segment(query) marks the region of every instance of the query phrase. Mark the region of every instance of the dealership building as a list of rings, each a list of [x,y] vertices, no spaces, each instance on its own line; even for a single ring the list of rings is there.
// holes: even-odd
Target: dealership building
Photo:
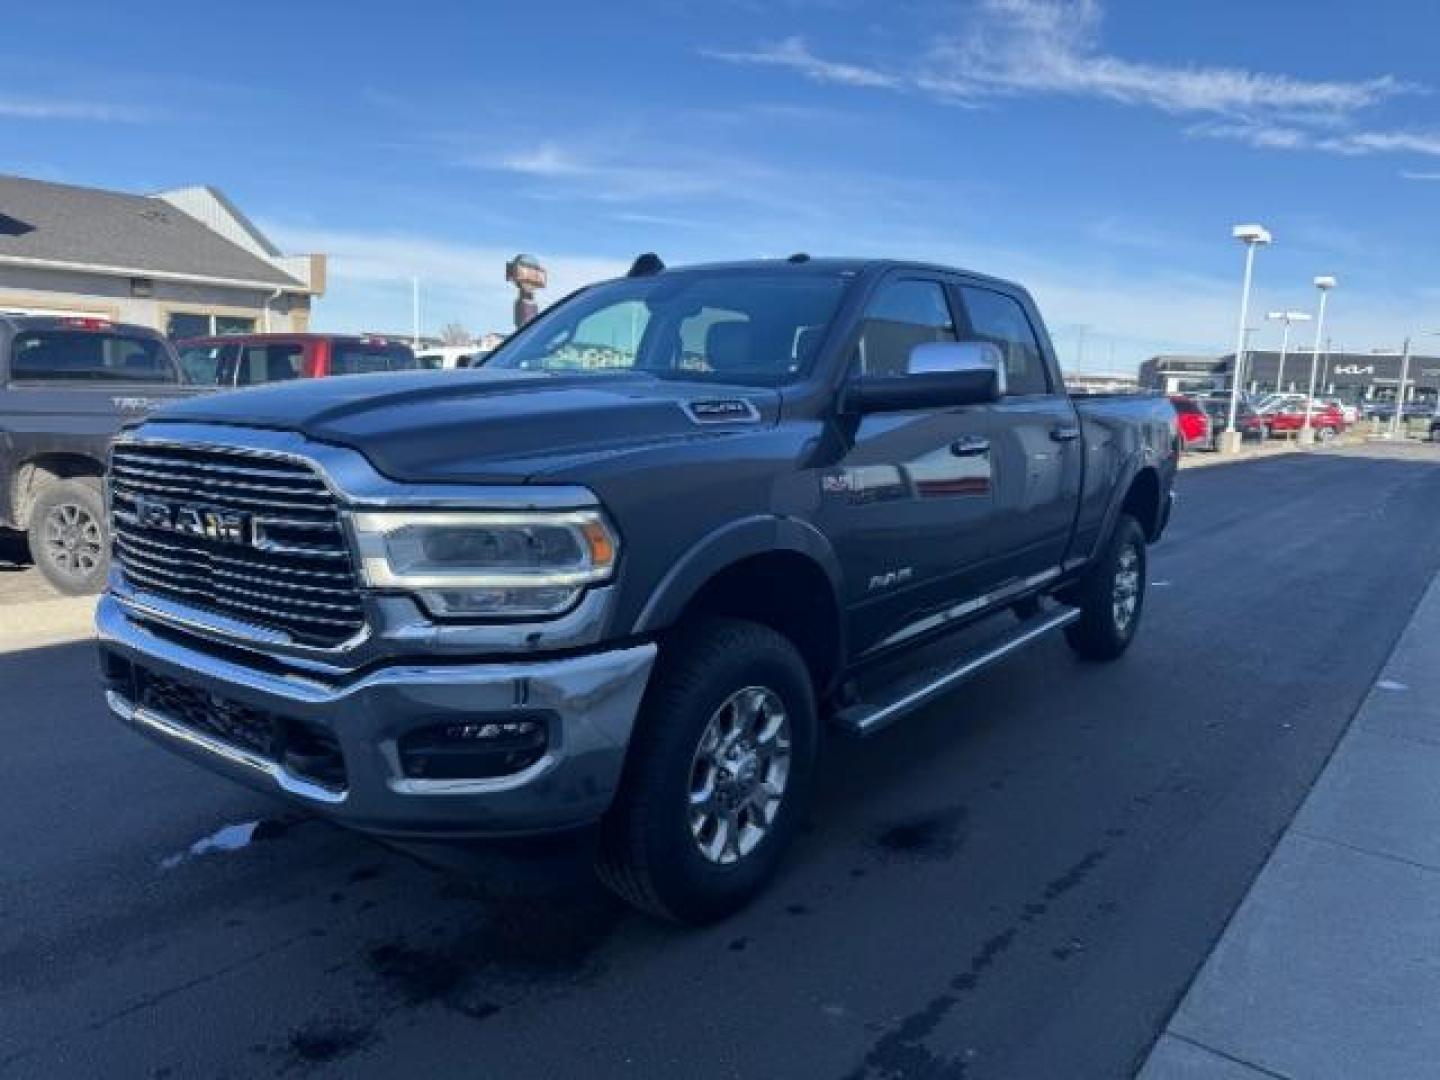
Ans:
[[[1396,398],[1402,373],[1403,357],[1396,353],[1368,353],[1336,352],[1321,354],[1316,372],[1317,393],[1336,396],[1353,403],[1376,401],[1393,402]],[[1235,363],[1234,354],[1224,356],[1164,355],[1153,357],[1141,363],[1139,379],[1141,387],[1172,393],[1183,393],[1230,389]],[[1312,356],[1308,350],[1287,353],[1282,377],[1278,351],[1260,351],[1247,353],[1242,388],[1256,392],[1276,390],[1278,381],[1283,380],[1280,390],[1304,392],[1309,388]],[[1440,357],[1411,355],[1407,374],[1405,400],[1435,403],[1440,395]]]
[[[203,185],[143,196],[0,175],[0,313],[41,314],[95,317],[149,326],[175,337],[262,331],[302,331],[308,328],[312,301],[324,293],[326,260],[322,254],[285,255],[217,189]]]

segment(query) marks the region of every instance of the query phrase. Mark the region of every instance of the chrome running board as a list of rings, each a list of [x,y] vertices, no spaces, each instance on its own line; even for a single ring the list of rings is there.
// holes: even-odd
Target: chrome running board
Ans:
[[[890,686],[884,700],[859,702],[838,710],[832,721],[845,731],[861,735],[871,734],[900,719],[1048,633],[1070,625],[1080,617],[1079,608],[1063,607],[1057,610],[1049,610],[1019,623],[997,638],[986,643],[977,650],[941,665],[933,665],[898,680]]]

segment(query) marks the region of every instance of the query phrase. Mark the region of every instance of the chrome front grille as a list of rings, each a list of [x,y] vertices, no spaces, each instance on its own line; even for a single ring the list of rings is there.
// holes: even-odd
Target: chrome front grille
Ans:
[[[255,456],[222,447],[136,443],[117,443],[112,453],[109,480],[116,557],[126,580],[137,589],[198,609],[285,634],[300,644],[332,648],[354,637],[363,628],[364,614],[354,566],[333,497],[319,475],[306,463],[287,458]]]

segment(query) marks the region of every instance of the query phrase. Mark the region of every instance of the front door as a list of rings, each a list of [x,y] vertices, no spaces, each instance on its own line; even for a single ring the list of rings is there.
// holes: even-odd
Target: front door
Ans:
[[[848,453],[820,475],[821,505],[817,524],[832,540],[845,572],[845,605],[849,639],[856,655],[899,643],[939,623],[950,609],[985,590],[989,524],[994,512],[990,409],[985,405],[864,415],[853,422]],[[911,348],[923,342],[956,341],[956,325],[946,290],[938,279],[909,273],[884,281],[865,312],[853,363],[853,375],[907,375]]]

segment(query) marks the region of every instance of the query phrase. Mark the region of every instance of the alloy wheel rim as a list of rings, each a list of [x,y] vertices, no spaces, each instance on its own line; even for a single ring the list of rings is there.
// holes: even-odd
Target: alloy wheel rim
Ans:
[[[1140,593],[1140,554],[1132,543],[1120,554],[1114,579],[1112,595],[1112,608],[1115,625],[1122,635],[1128,634],[1138,612]]]
[[[75,577],[87,576],[99,567],[103,553],[103,535],[99,523],[86,508],[77,504],[61,504],[51,508],[47,514],[44,525],[44,543],[51,564],[67,575]]]
[[[691,761],[688,796],[689,826],[698,849],[707,862],[731,866],[750,854],[771,831],[785,795],[791,763],[791,723],[780,696],[766,687],[750,686],[732,693],[712,714]]]

